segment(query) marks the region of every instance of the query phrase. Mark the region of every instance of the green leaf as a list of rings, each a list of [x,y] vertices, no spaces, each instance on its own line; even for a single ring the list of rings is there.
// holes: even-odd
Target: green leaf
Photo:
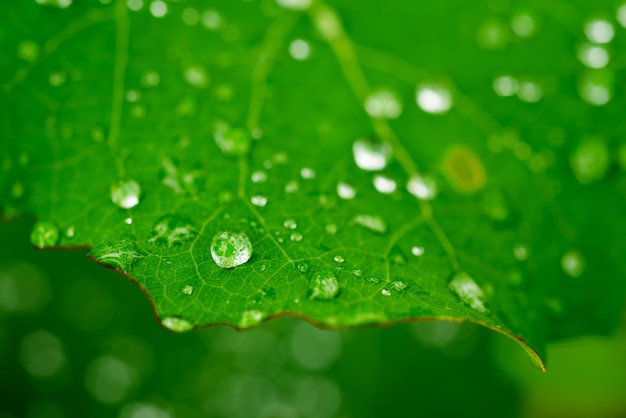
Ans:
[[[623,92],[615,88],[620,78],[619,59],[625,38],[611,2],[522,2],[515,6],[446,1],[417,5],[405,1],[376,2],[269,0],[214,5],[208,1],[49,1],[4,2],[0,7],[2,114],[2,213],[7,219],[28,212],[38,219],[32,242],[39,247],[92,247],[91,257],[132,277],[150,297],[162,324],[175,332],[220,322],[244,329],[276,316],[297,314],[323,327],[340,328],[414,320],[473,321],[516,338],[540,365],[547,341],[587,334],[604,334],[614,329],[624,304],[626,246],[624,149]]]

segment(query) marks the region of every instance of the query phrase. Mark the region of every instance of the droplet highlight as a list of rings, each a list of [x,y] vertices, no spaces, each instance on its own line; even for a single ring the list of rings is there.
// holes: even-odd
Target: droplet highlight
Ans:
[[[213,239],[211,245],[211,254],[213,259],[218,266],[224,269],[228,269],[239,266],[247,262],[251,258],[252,252],[252,245],[247,235],[242,232],[223,231],[216,234]]]

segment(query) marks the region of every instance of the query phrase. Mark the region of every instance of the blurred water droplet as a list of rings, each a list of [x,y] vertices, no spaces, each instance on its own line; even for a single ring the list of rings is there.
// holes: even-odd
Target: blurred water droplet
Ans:
[[[612,24],[606,20],[602,19],[594,19],[589,21],[585,24],[584,29],[585,34],[589,40],[594,43],[601,44],[605,44],[611,42],[615,34],[614,28]]]
[[[190,295],[193,293],[194,289],[194,287],[190,285],[185,285],[182,290],[182,293],[186,295]]]
[[[447,112],[451,109],[453,101],[451,92],[445,85],[429,83],[430,84],[423,84],[418,87],[416,91],[416,101],[419,107],[425,112],[433,114],[442,114]]]
[[[579,47],[578,52],[578,58],[583,64],[589,68],[596,69],[600,69],[606,67],[610,59],[608,50],[605,47],[586,43]]]
[[[181,15],[181,20],[182,18],[183,23],[189,26],[194,26],[198,24],[200,20],[200,16],[199,11],[194,8],[190,7],[186,7],[183,11]]]
[[[307,273],[310,269],[310,262],[305,260],[306,261],[299,262],[296,264],[296,268],[299,272],[303,274]]]
[[[626,3],[624,4],[623,4],[617,9],[616,18],[619,23],[622,27],[626,28]]]
[[[397,188],[396,181],[390,178],[383,175],[378,174],[373,177],[373,183],[376,190],[381,193],[386,194],[391,194],[395,192]]]
[[[537,83],[532,81],[523,81],[519,84],[519,88],[517,92],[517,95],[520,100],[527,103],[536,103],[540,101],[543,96],[543,90],[541,86]]]
[[[562,268],[565,273],[571,277],[577,277],[581,276],[584,272],[585,268],[585,261],[583,255],[579,251],[575,250],[569,250],[562,256],[561,263]]]
[[[128,180],[126,181],[121,181],[116,183],[111,186],[111,201],[117,206],[123,209],[130,209],[136,206],[139,202],[141,191],[139,184],[133,180]]]
[[[259,195],[255,195],[251,197],[250,200],[252,204],[258,207],[264,207],[267,205],[268,201],[266,197],[264,196]]]
[[[458,296],[460,300],[472,308],[482,313],[488,313],[489,309],[485,306],[486,302],[486,298],[483,290],[466,272],[461,272],[455,274],[449,284],[449,288]]]
[[[124,223],[128,225],[131,225],[133,223],[133,219],[130,217],[128,217],[124,219]]]
[[[66,363],[66,359],[62,344],[58,337],[44,330],[38,330],[24,337],[21,343],[20,352],[20,359],[26,370],[30,375],[37,377],[50,377],[56,375]]]
[[[300,174],[303,179],[314,179],[316,175],[316,173],[313,169],[308,167],[305,167],[300,170]]]
[[[215,124],[214,133],[214,138],[218,146],[224,155],[231,156],[241,156],[248,153],[251,145],[251,139],[248,133],[243,128],[234,128],[223,122],[219,122]]]
[[[293,219],[288,219],[283,222],[284,229],[285,228],[291,230],[295,230],[297,227],[298,226],[296,221]]]
[[[433,177],[428,175],[422,175],[415,172],[410,178],[407,184],[407,190],[413,195],[419,199],[424,200],[430,200],[434,199],[437,195],[438,191],[437,185]]]
[[[168,12],[168,8],[167,3],[161,0],[153,0],[150,5],[150,12],[153,16],[157,18],[161,18],[165,16]]]
[[[136,90],[132,89],[127,91],[125,96],[126,100],[130,103],[135,103],[141,99],[141,93]]]
[[[41,49],[39,45],[33,41],[25,40],[18,43],[17,53],[18,57],[23,60],[31,63],[36,61],[40,55]]]
[[[592,137],[584,140],[579,144],[570,158],[570,165],[577,180],[582,184],[586,184],[601,180],[605,177],[610,167],[611,161],[610,151],[606,142],[602,137]]]
[[[425,252],[425,251],[424,247],[420,246],[413,246],[411,250],[412,254],[417,257],[421,257]]]
[[[165,215],[159,219],[153,228],[152,232],[152,236],[149,240],[149,242],[170,248],[176,245],[182,245],[194,238],[197,234],[197,230],[193,224],[189,220],[177,215]]]
[[[90,256],[102,264],[116,268],[126,273],[130,273],[136,264],[143,260],[147,255],[133,242],[129,240],[122,240],[99,245],[95,247],[90,251],[89,256]]]
[[[59,87],[63,85],[67,80],[67,72],[60,70],[56,71],[52,71],[49,75],[48,81],[51,86],[54,87]]]
[[[256,170],[258,171],[254,171],[251,175],[251,181],[254,183],[262,183],[266,182],[268,177],[266,172],[265,172],[261,170]]]
[[[173,332],[180,333],[185,332],[190,330],[195,326],[190,322],[183,318],[175,316],[168,316],[161,319],[161,324],[167,329]]]
[[[523,261],[527,259],[529,255],[529,251],[527,247],[524,244],[520,243],[516,243],[513,247],[513,254],[517,260]]]
[[[295,232],[290,235],[290,240],[294,242],[298,242],[302,241],[303,237],[303,236],[301,233]]]
[[[377,215],[368,215],[362,214],[354,217],[352,221],[353,224],[357,224],[366,228],[374,232],[381,234],[385,234],[387,231],[387,225],[383,218]]]
[[[598,106],[606,105],[613,98],[614,82],[614,76],[613,72],[605,70],[598,70],[594,71],[588,71],[582,74],[579,80],[578,89],[581,98],[591,105]]]
[[[391,146],[385,142],[377,140],[367,139],[358,139],[353,144],[353,154],[356,165],[363,170],[370,171],[379,171],[384,169],[388,164],[391,159],[392,153]]]
[[[510,76],[500,76],[495,79],[493,83],[493,88],[496,94],[502,97],[509,97],[513,96],[517,94],[519,89],[519,83],[514,77]]]
[[[284,189],[286,194],[287,193],[290,194],[298,192],[299,190],[300,185],[299,184],[297,181],[291,181],[286,184]]]
[[[140,79],[140,83],[143,87],[147,88],[157,86],[160,82],[160,77],[159,73],[153,70],[148,70],[150,71],[146,71],[141,75]]]
[[[363,273],[362,270],[358,269],[356,269],[352,271],[352,274],[356,277],[362,277]]]
[[[376,277],[368,277],[366,280],[370,283],[374,284],[378,284],[380,281],[380,279]]]
[[[389,89],[379,89],[370,93],[370,94],[366,99],[364,106],[366,111],[371,117],[393,119],[397,118],[402,114],[403,106],[397,94]]]
[[[121,409],[119,416],[119,418],[174,418],[173,413],[162,407],[151,403],[139,402],[132,402]]]
[[[354,187],[347,183],[343,182],[339,182],[337,185],[337,194],[338,194],[340,198],[350,200],[348,199],[353,199],[356,195],[356,190]]]
[[[203,66],[197,65],[193,65],[188,67],[184,71],[184,77],[187,83],[194,87],[201,88],[205,88],[209,83],[209,78],[208,74],[206,70]]]
[[[313,0],[276,0],[277,4],[282,7],[290,9],[302,10],[307,9],[310,5],[312,1]]]
[[[65,229],[64,234],[66,238],[71,239],[75,237],[76,232],[76,228],[73,224]]]
[[[511,23],[511,28],[515,34],[521,38],[528,38],[534,35],[536,28],[536,23],[533,17],[527,13],[524,12],[515,14],[513,17]]]
[[[252,245],[247,235],[242,232],[223,231],[216,234],[213,239],[211,245],[211,254],[213,259],[218,266],[224,269],[236,267],[245,263],[249,260],[252,254]]]
[[[343,256],[339,255],[335,255],[333,259],[335,262],[341,264],[345,262],[345,258]]]
[[[243,329],[251,327],[260,323],[264,316],[262,311],[256,310],[247,310],[243,312],[238,324],[239,328]]]
[[[330,224],[325,225],[325,231],[329,234],[333,235],[337,233],[338,229],[337,225],[333,223],[328,223]]]
[[[36,0],[36,3],[47,6],[63,9],[67,8],[72,5],[72,0]]]
[[[40,221],[35,224],[31,232],[31,243],[35,246],[41,249],[52,247],[56,245],[59,239],[59,230],[55,223],[46,221]]]
[[[311,281],[311,294],[310,299],[319,300],[333,300],[337,295],[339,290],[339,286],[336,278],[332,272],[326,268],[315,273]]]
[[[309,58],[311,54],[311,48],[310,43],[305,40],[301,39],[295,39],[290,43],[289,48],[289,52],[292,57],[293,58],[300,61],[305,60]]]
[[[381,294],[384,296],[387,296],[388,297],[392,295],[391,291],[387,290],[389,289],[384,288],[381,290]]]

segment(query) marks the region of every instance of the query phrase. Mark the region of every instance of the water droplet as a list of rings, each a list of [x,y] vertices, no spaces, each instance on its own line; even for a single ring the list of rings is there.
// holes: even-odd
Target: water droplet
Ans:
[[[438,192],[437,184],[432,176],[416,173],[412,175],[407,184],[407,190],[413,195],[419,199],[424,200],[432,200],[437,196]]]
[[[203,66],[197,65],[187,67],[184,71],[184,77],[187,83],[194,87],[200,88],[204,88],[208,86],[209,82],[209,78],[208,74],[206,70]]]
[[[195,8],[189,7],[183,10],[181,17],[183,23],[189,26],[194,26],[198,24],[200,20],[200,16],[199,12]]]
[[[165,16],[166,15],[168,11],[168,7],[166,3],[164,1],[160,0],[153,0],[150,5],[150,12],[153,16],[157,18],[161,18]]]
[[[489,313],[489,309],[485,306],[486,302],[486,298],[484,293],[480,286],[465,272],[462,272],[455,274],[449,284],[449,288],[460,298],[460,300],[472,308],[482,313]]]
[[[298,192],[300,186],[298,182],[294,180],[295,181],[291,181],[286,184],[284,189],[286,194],[287,193],[290,194]]]
[[[420,246],[413,246],[411,250],[412,254],[417,257],[421,257],[425,252],[425,251],[424,247]]]
[[[333,259],[335,262],[341,264],[345,262],[345,258],[343,256],[339,255],[335,255]]]
[[[536,24],[534,18],[530,14],[526,13],[519,13],[512,17],[511,26],[514,33],[521,38],[527,38],[532,36],[535,32],[536,28]]]
[[[384,287],[381,291],[381,293],[382,295],[387,297],[391,296],[392,292],[385,288]]]
[[[448,112],[452,106],[452,95],[449,89],[444,84],[423,84],[418,87],[416,93],[416,101],[419,107],[425,112],[433,114],[442,114]]]
[[[267,173],[261,170],[257,170],[251,174],[251,181],[254,183],[262,183],[266,182],[268,178]]]
[[[339,286],[336,278],[330,270],[324,269],[314,274],[313,278],[311,281],[311,294],[310,299],[323,300],[331,300],[335,298],[339,290]]]
[[[611,161],[610,151],[606,142],[602,137],[592,137],[584,140],[580,143],[570,158],[570,164],[573,172],[578,181],[583,184],[591,183],[603,179],[607,173],[610,167]]]
[[[353,154],[356,165],[363,170],[370,171],[379,171],[384,169],[388,164],[391,159],[392,153],[391,146],[385,142],[377,140],[365,139],[358,139],[353,144]]]
[[[589,68],[596,69],[600,69],[606,67],[610,59],[608,50],[604,47],[585,43],[579,47],[578,52],[578,58],[583,64]]]
[[[543,89],[538,83],[530,81],[522,81],[519,86],[517,94],[518,98],[522,101],[528,103],[537,103],[542,99],[543,95]]]
[[[143,0],[127,0],[127,6],[129,10],[134,11],[139,11],[143,8],[144,4],[143,5]]]
[[[18,44],[17,53],[18,57],[23,60],[31,63],[37,60],[40,54],[41,50],[38,44],[33,41],[26,40],[22,41]]]
[[[211,245],[211,254],[213,259],[218,266],[224,269],[232,268],[244,264],[250,259],[252,252],[252,245],[247,235],[242,232],[223,231],[216,234],[213,239]]]
[[[49,75],[49,79],[48,77],[49,84],[53,87],[59,87],[63,85],[67,80],[67,72],[59,70],[60,71],[52,71]]]
[[[524,244],[520,243],[516,243],[513,247],[513,253],[516,259],[522,261],[526,260],[528,257],[529,253],[528,249]]]
[[[64,234],[66,238],[71,239],[75,237],[76,232],[76,228],[73,224],[65,229]]]
[[[606,20],[600,19],[589,20],[585,25],[584,30],[585,34],[590,41],[597,44],[605,44],[611,42],[615,34],[614,29],[612,24]]]
[[[244,129],[231,127],[227,124],[223,122],[219,122],[215,124],[214,135],[215,140],[222,153],[229,156],[241,156],[248,153],[251,145],[251,139],[248,133]]]
[[[141,94],[139,91],[131,89],[127,91],[125,96],[126,100],[130,103],[134,103],[138,102],[141,98]]]
[[[56,245],[59,239],[59,230],[55,223],[51,222],[44,221],[40,222],[37,222],[33,227],[30,238],[33,245],[41,249],[52,247]]]
[[[298,242],[302,241],[303,237],[303,236],[301,233],[295,232],[290,235],[290,240],[294,242]]]
[[[374,284],[378,284],[380,281],[380,279],[376,277],[368,277],[366,280],[370,283]]]
[[[602,106],[607,104],[612,99],[614,82],[614,75],[611,71],[601,70],[597,70],[593,71],[587,71],[579,78],[578,88],[581,98],[591,105],[598,106]]]
[[[585,261],[583,255],[579,251],[575,250],[569,250],[562,256],[561,263],[562,268],[565,273],[571,277],[577,277],[581,276],[584,272],[585,268]]]
[[[626,28],[626,3],[624,4],[623,4],[617,9],[616,18],[619,23],[622,27]]]
[[[152,238],[149,239],[149,242],[170,248],[176,245],[181,245],[194,238],[197,234],[197,230],[188,219],[186,219],[178,215],[165,215],[159,219],[153,228],[152,233]]]
[[[307,9],[310,5],[312,1],[313,0],[276,0],[277,4],[281,7],[290,9],[303,10]]]
[[[150,71],[146,71],[141,75],[140,79],[140,83],[142,86],[147,88],[157,86],[160,82],[160,77],[159,73],[153,70],[148,70]]]
[[[496,94],[502,97],[509,97],[513,96],[517,94],[519,89],[519,83],[514,77],[510,76],[500,76],[494,80],[493,84],[493,88]]]
[[[262,321],[264,315],[261,311],[257,310],[247,310],[242,313],[241,319],[239,321],[238,326],[242,329],[249,328],[258,324]]]
[[[353,199],[356,195],[356,190],[354,187],[347,183],[343,182],[339,182],[337,185],[337,193],[341,199]]]
[[[194,287],[190,285],[185,285],[182,290],[182,293],[186,295],[190,295],[193,293],[194,289]]]
[[[387,225],[383,218],[377,215],[368,215],[362,214],[354,217],[352,221],[353,224],[357,224],[366,228],[374,232],[381,234],[385,234],[387,231]]]
[[[161,324],[167,329],[171,331],[176,333],[180,333],[185,332],[190,330],[195,326],[190,322],[183,318],[175,316],[167,316],[162,319]]]
[[[300,174],[303,179],[314,179],[316,175],[315,171],[311,168],[305,167],[300,170]]]
[[[62,9],[68,8],[72,4],[72,0],[36,0],[36,3],[47,6],[54,7]]]
[[[295,230],[297,227],[298,226],[296,221],[293,219],[288,219],[283,222],[284,229],[285,228],[291,230]]]
[[[129,240],[123,240],[99,245],[93,248],[89,254],[93,258],[102,264],[116,268],[126,273],[130,273],[136,264],[143,260],[147,255],[133,242]]]
[[[408,287],[406,283],[402,281],[393,281],[386,287],[391,291],[400,292]]]
[[[266,197],[259,195],[255,195],[250,198],[252,204],[258,207],[264,207],[266,206],[268,201]]]
[[[208,9],[203,12],[202,17],[202,23],[204,27],[212,31],[216,31],[220,29],[223,24],[223,20],[222,15],[217,11],[212,9]]]
[[[325,226],[325,231],[329,234],[334,235],[337,233],[338,229],[337,225],[333,223],[331,223],[326,225]]]
[[[362,270],[358,269],[356,269],[352,271],[352,274],[356,277],[362,277],[363,273]]]
[[[305,60],[309,58],[311,53],[311,48],[310,44],[306,40],[300,39],[295,39],[290,43],[289,48],[289,52],[291,56],[295,59],[300,61]]]
[[[128,180],[116,183],[111,186],[111,201],[117,206],[124,209],[130,209],[138,205],[141,193],[141,189],[138,183],[133,180]]]
[[[131,225],[133,223],[133,219],[130,217],[128,217],[124,219],[124,223],[128,225]]]
[[[378,174],[373,177],[373,183],[376,190],[381,193],[386,194],[391,194],[395,192],[397,188],[396,181],[390,178],[383,175]]]
[[[296,269],[302,274],[306,274],[310,269],[310,262],[305,260],[306,261],[298,262],[296,265]]]
[[[393,119],[397,118],[402,114],[403,106],[397,94],[391,90],[387,89],[379,89],[372,92],[367,98],[364,105],[367,112],[371,117]]]

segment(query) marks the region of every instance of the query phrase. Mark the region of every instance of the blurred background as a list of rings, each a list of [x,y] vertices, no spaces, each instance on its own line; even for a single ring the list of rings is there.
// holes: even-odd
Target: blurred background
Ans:
[[[0,418],[118,417],[123,418],[262,417],[501,417],[600,417],[626,418],[626,334],[624,328],[613,338],[589,337],[550,346],[547,375],[532,366],[523,350],[506,337],[472,324],[430,323],[401,324],[387,328],[338,332],[318,330],[298,318],[281,318],[244,333],[220,326],[175,336],[158,326],[148,300],[134,284],[115,272],[100,267],[86,257],[87,251],[34,251],[28,239],[32,221],[25,218],[0,227]]]

